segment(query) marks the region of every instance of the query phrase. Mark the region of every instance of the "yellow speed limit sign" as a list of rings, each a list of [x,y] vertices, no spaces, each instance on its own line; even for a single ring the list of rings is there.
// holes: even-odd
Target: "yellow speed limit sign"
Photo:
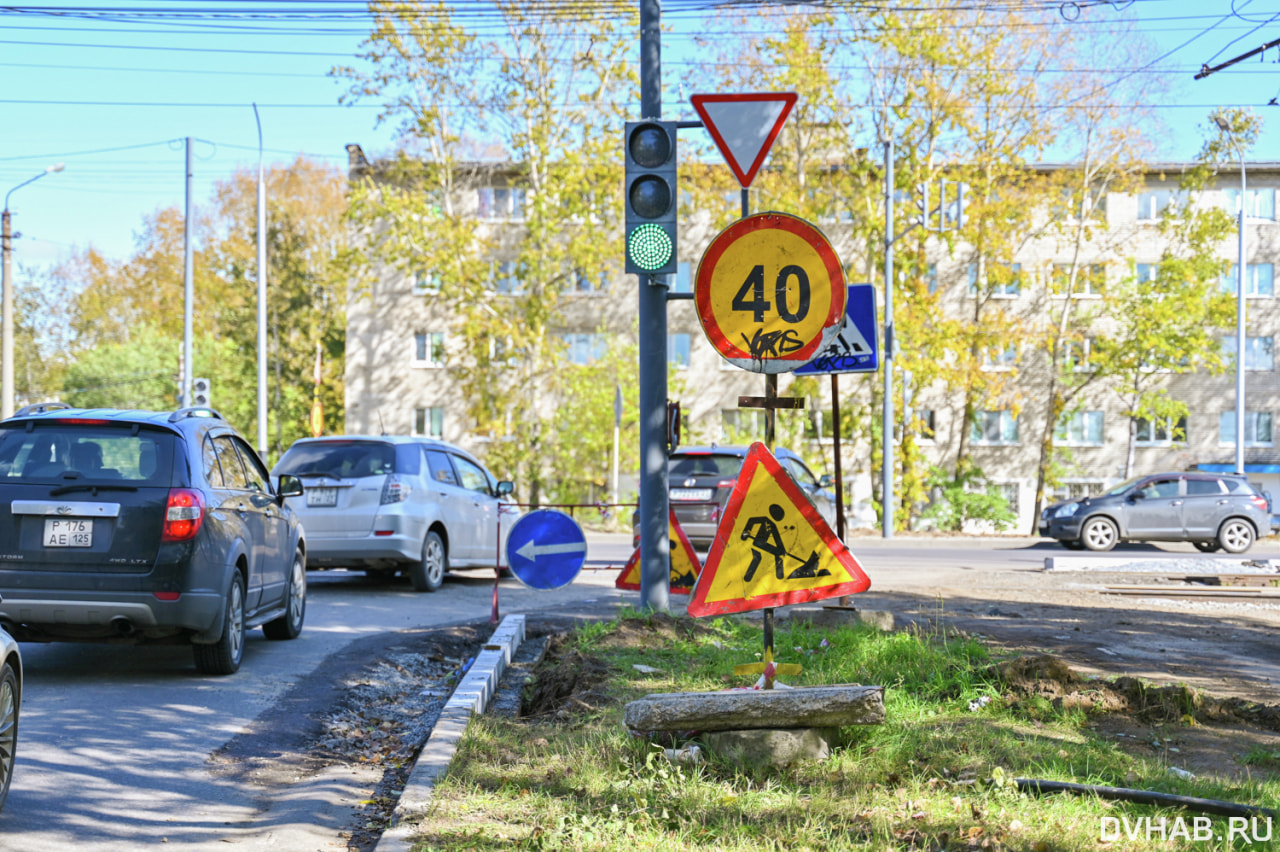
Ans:
[[[842,267],[829,241],[815,225],[785,213],[767,212],[740,219],[716,236],[700,260],[695,281],[695,302],[704,333],[722,357],[747,370],[762,373],[784,373],[806,364],[839,333],[844,317],[847,294]]]

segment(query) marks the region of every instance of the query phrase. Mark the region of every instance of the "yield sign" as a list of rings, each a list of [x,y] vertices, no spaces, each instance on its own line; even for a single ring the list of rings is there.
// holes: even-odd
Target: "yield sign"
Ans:
[[[862,592],[870,587],[870,581],[851,552],[838,537],[763,443],[754,443],[746,457],[687,609],[690,616],[717,615],[800,603]]]
[[[698,94],[691,97],[691,102],[742,187],[749,187],[797,100],[797,93]]]
[[[693,587],[701,566],[695,551],[681,527],[673,510],[669,510],[670,567],[669,582],[669,592],[689,595]],[[616,580],[615,588],[640,591],[641,587],[640,567],[639,563],[640,551],[638,547]]]

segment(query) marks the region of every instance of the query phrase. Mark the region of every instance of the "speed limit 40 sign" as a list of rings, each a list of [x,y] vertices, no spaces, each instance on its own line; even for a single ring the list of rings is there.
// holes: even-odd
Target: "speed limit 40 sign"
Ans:
[[[695,302],[704,333],[722,357],[747,370],[762,373],[785,373],[810,361],[839,331],[844,317],[847,293],[842,267],[830,243],[818,228],[803,220],[785,213],[767,212],[745,217],[725,229],[712,241],[699,264],[695,281]]]

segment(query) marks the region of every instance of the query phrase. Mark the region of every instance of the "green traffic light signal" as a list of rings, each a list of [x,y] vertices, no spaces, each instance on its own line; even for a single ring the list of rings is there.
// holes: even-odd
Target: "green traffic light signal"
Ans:
[[[626,272],[645,274],[671,274],[676,271],[677,247],[677,187],[676,122],[642,121],[626,123],[625,145]]]

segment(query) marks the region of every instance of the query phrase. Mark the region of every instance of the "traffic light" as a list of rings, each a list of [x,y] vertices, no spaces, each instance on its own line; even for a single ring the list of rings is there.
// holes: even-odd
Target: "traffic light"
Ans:
[[[626,272],[641,274],[674,274],[677,270],[677,122],[642,121],[625,123]]]
[[[192,395],[190,406],[195,407],[208,407],[210,404],[210,388],[211,384],[209,378],[193,378],[192,383]]]

